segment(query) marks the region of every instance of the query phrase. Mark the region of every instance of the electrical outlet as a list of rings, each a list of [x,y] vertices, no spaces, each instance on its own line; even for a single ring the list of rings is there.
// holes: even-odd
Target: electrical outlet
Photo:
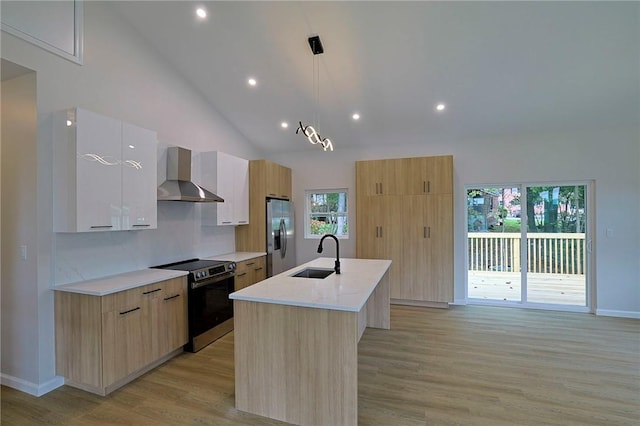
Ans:
[[[19,246],[21,260],[26,261],[28,257],[27,252],[27,247],[26,245],[23,245]]]
[[[613,238],[614,234],[614,230],[611,228],[607,228],[606,231],[606,237],[609,238]]]

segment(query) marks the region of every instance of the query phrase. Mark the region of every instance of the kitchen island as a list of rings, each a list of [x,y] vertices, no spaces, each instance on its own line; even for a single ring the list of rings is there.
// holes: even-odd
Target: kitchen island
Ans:
[[[234,300],[235,376],[236,409],[296,424],[327,425],[357,425],[358,385],[357,345],[366,327],[390,329],[390,316],[388,270],[391,264],[390,260],[342,259],[342,274],[334,273],[323,279],[292,277],[306,268],[334,269],[334,258],[319,258],[229,295]]]

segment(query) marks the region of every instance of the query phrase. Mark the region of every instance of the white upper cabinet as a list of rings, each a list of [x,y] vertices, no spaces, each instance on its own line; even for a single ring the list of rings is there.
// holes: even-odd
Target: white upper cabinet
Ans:
[[[157,178],[157,133],[82,109],[75,109],[54,114],[54,147],[53,151],[54,173],[54,231],[59,232],[85,232],[157,228],[156,182]]]
[[[205,205],[202,210],[202,225],[241,225],[249,223],[249,175],[248,160],[220,152],[205,152],[200,155],[201,163],[202,186],[223,198],[224,202]]]
[[[122,123],[122,229],[157,229],[157,137],[156,132],[128,124]]]
[[[121,125],[119,121],[82,110],[76,110],[75,149],[73,149],[73,139],[69,141],[69,155],[76,154],[75,175],[75,181],[73,186],[76,190],[76,197],[78,208],[74,209],[76,217],[76,231],[119,229],[122,178],[120,161],[121,153],[120,141],[121,137]],[[69,132],[73,137],[73,124],[69,128]]]

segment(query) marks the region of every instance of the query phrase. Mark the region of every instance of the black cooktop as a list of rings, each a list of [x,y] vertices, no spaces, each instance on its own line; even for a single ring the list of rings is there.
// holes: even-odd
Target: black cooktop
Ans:
[[[189,259],[191,260],[182,261],[164,265],[155,266],[154,268],[187,271],[189,272],[207,268],[211,268],[219,265],[223,265],[230,262],[225,261],[209,260],[193,259]]]

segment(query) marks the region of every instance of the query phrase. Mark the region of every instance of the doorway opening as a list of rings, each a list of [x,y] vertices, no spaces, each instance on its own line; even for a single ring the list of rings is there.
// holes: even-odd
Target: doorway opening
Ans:
[[[466,296],[469,303],[478,303],[508,305],[587,312],[591,310],[591,288],[589,279],[591,214],[589,214],[590,186],[588,182],[490,185],[467,186],[467,246],[468,266]]]

